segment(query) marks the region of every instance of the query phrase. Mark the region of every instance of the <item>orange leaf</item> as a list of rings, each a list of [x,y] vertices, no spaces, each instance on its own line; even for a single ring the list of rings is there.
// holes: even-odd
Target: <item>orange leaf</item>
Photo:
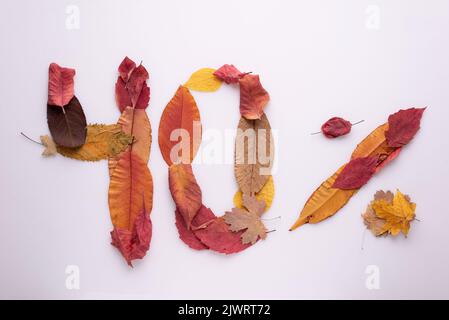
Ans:
[[[270,98],[268,93],[262,86],[258,75],[247,74],[239,80],[240,88],[240,111],[241,115],[247,119],[260,119],[264,112],[263,110]]]
[[[158,136],[160,150],[164,159],[169,166],[175,163],[191,163],[197,152],[201,139],[201,128],[200,115],[195,101],[189,90],[183,86],[179,86],[177,91],[164,110],[160,122]]]
[[[112,223],[117,228],[126,229],[131,231],[134,227],[136,218],[142,211],[145,207],[145,212],[151,212],[152,208],[153,188],[153,183],[151,174],[145,162],[142,161],[139,156],[130,150],[127,150],[120,158],[112,174],[109,189],[109,206]]]
[[[135,139],[127,150],[131,150],[133,154],[136,154],[145,164],[148,163],[150,152],[150,148],[152,140],[151,133],[151,126],[147,115],[144,109],[135,109],[131,107],[127,107],[123,112],[117,123],[121,125],[121,127],[123,132],[130,135]],[[109,159],[109,173],[111,177],[113,171],[121,157],[122,153]]]
[[[183,217],[188,229],[190,229],[191,223],[200,208],[202,204],[202,193],[193,173],[192,168],[190,164],[174,164],[169,167],[169,187],[178,210]]]

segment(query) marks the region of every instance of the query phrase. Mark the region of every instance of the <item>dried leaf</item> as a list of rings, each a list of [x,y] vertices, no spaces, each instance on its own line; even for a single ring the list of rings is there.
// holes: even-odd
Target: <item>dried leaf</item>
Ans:
[[[109,188],[109,206],[112,222],[115,227],[132,231],[135,224],[136,217],[141,213],[144,208],[146,213],[149,214],[152,208],[153,186],[152,176],[146,164],[135,154],[130,149],[121,155],[121,157],[111,177]]]
[[[186,87],[180,86],[174,96],[163,111],[160,122],[158,136],[160,149],[165,162],[169,165],[180,163],[191,163],[195,156],[201,142],[201,128],[200,115],[195,101],[190,92]],[[178,142],[179,137],[181,141]]]
[[[190,229],[192,221],[202,204],[202,193],[193,173],[191,165],[183,164],[174,164],[169,167],[169,183],[170,191],[175,202],[177,209],[184,219],[187,229]]]
[[[231,232],[228,225],[221,217],[216,217],[215,219],[209,220],[204,227],[194,230],[195,235],[205,246],[214,251],[227,254],[236,253],[248,248],[251,244],[243,244],[241,240],[241,236],[243,232]],[[210,209],[203,206],[199,209],[198,215],[205,216],[209,216],[214,215]],[[203,213],[203,211],[207,211],[207,213]]]
[[[133,137],[133,142],[128,148],[141,159],[144,163],[148,163],[150,153],[150,149],[152,141],[151,130],[151,126],[145,110],[128,107],[122,112],[117,124],[119,124],[123,133]],[[109,158],[109,164],[108,162],[110,176],[122,155],[119,154]]]
[[[209,68],[203,68],[198,70],[191,75],[189,80],[183,85],[191,90],[197,91],[212,92],[218,90],[222,84],[219,78],[214,75],[215,69]]]
[[[214,214],[209,210],[199,210],[192,221],[192,228],[188,229],[183,217],[177,208],[175,212],[176,220],[176,227],[177,227],[180,239],[185,243],[191,248],[197,250],[204,250],[209,248],[205,244],[201,242],[195,234],[193,230],[198,230],[202,225],[206,225],[209,221],[210,222],[216,218]]]
[[[47,121],[51,135],[55,143],[59,146],[69,147],[74,148],[83,145],[86,139],[87,130],[86,129],[86,118],[82,108],[77,98],[73,96],[69,103],[61,107],[47,104]]]
[[[240,90],[240,112],[242,116],[249,120],[256,119],[260,119],[264,113],[264,108],[268,102],[270,98],[268,93],[262,86],[258,75],[249,74],[240,79],[239,78]]]
[[[75,148],[70,148],[58,146],[57,151],[63,156],[79,160],[88,161],[96,161],[117,155],[121,152],[123,152],[133,140],[132,136],[122,132],[120,124],[107,125],[99,124],[87,125],[87,135],[86,142],[81,147]]]
[[[51,63],[49,67],[48,95],[48,100],[47,104],[50,105],[62,107],[68,104],[74,96],[74,82],[75,70],[70,68],[64,68],[55,63]]]
[[[363,216],[365,225],[371,230],[374,235],[378,236],[389,233],[394,236],[398,235],[401,231],[406,237],[410,228],[410,222],[414,220],[415,214],[416,204],[411,202],[409,197],[397,190],[396,194],[394,195],[389,191],[387,192],[379,191],[375,194],[374,199],[367,208],[367,210]]]
[[[348,134],[351,130],[352,126],[351,122],[339,117],[333,117],[324,123],[321,128],[322,133],[328,138],[335,138],[344,135]]]
[[[117,105],[122,113],[126,107],[134,107],[137,109],[145,109],[148,105],[150,97],[150,90],[146,82],[148,80],[149,76],[148,72],[142,64],[136,67],[135,63],[126,56],[119,67],[119,75],[115,87],[116,99]]]
[[[272,176],[270,175],[269,179],[268,180],[259,192],[255,194],[255,195],[258,200],[262,200],[264,201],[266,205],[266,209],[264,210],[268,210],[271,206],[272,202],[274,198],[275,191],[274,186],[274,181]],[[235,193],[233,200],[234,206],[238,208],[243,208],[243,194],[240,190]]]
[[[259,192],[269,179],[274,156],[274,146],[272,142],[271,128],[268,120],[265,114],[258,120],[249,120],[242,117],[239,122],[236,140],[235,151],[235,165],[234,169],[236,178],[240,189],[243,193],[252,194]]]
[[[362,186],[368,182],[375,172],[379,157],[377,156],[369,156],[367,157],[363,157],[352,159],[344,168],[335,181],[332,187],[342,189],[348,190],[353,189],[358,189]]]
[[[388,164],[395,159],[396,159],[400,152],[401,152],[402,148],[398,148],[389,154],[381,154],[379,157],[379,159],[380,163],[376,166],[375,171],[375,173],[379,172],[382,169]]]
[[[238,83],[239,79],[240,79],[246,75],[248,73],[243,73],[238,70],[234,65],[225,64],[213,73],[213,75],[214,75],[223,81],[228,84],[233,83]]]
[[[57,153],[57,149],[56,145],[49,135],[41,135],[40,138],[41,142],[45,147],[44,151],[42,152],[42,156],[47,157],[55,155]]]
[[[420,128],[420,123],[423,113],[426,108],[409,108],[411,109],[401,110],[394,114],[390,115],[388,119],[389,127],[385,134],[389,147],[401,147],[405,145],[410,142]]]
[[[243,203],[246,209],[233,208],[231,212],[226,212],[223,217],[226,223],[230,226],[229,229],[234,232],[244,231],[241,237],[243,245],[249,243],[253,244],[260,238],[265,240],[267,231],[260,217],[265,210],[266,205],[263,200],[257,200],[255,196],[250,196],[243,194]]]

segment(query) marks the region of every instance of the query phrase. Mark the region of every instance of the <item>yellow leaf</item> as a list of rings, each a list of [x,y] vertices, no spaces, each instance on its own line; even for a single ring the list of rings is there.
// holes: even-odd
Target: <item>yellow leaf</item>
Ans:
[[[215,91],[219,89],[222,83],[222,81],[213,74],[216,70],[211,68],[203,68],[198,70],[191,75],[189,79],[184,85],[186,87],[192,90],[198,91],[211,92]]]
[[[57,146],[57,151],[63,156],[79,160],[88,161],[98,161],[118,154],[126,149],[133,139],[131,135],[126,134],[121,131],[120,125],[116,124],[110,125],[95,124],[87,126],[87,135],[85,143],[81,146],[77,148],[70,148],[61,146]]]
[[[262,188],[256,195],[257,200],[262,200],[265,202],[266,206],[265,211],[266,211],[270,208],[275,194],[274,181],[272,176],[270,175],[269,179],[268,180]],[[233,200],[235,207],[242,209],[243,207],[243,197],[242,191],[238,190],[235,194]]]

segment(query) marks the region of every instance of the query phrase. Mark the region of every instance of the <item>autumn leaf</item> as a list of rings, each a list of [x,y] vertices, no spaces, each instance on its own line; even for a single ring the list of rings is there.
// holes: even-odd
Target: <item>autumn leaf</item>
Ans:
[[[267,231],[260,217],[265,210],[266,205],[263,200],[257,200],[255,196],[249,196],[245,194],[243,196],[243,205],[247,209],[233,208],[231,212],[226,212],[223,217],[226,223],[230,226],[229,229],[233,232],[244,231],[241,236],[243,245],[249,243],[253,244],[260,238],[265,240]]]
[[[236,253],[242,251],[252,245],[250,244],[243,244],[241,238],[243,231],[237,232],[232,232],[229,228],[229,226],[222,217],[216,217],[215,219],[207,221],[204,227],[194,230],[193,231],[196,237],[207,247],[211,250],[221,253],[228,254]],[[199,216],[209,216],[214,215],[210,209],[202,205],[198,213]]]
[[[420,128],[420,123],[423,113],[426,108],[412,108],[404,110],[400,110],[396,113],[390,115],[388,119],[389,127],[385,134],[389,147],[401,147],[405,145],[410,142]]]
[[[189,90],[186,87],[180,86],[174,96],[163,111],[160,122],[158,136],[160,150],[165,161],[169,166],[173,164],[182,163],[186,164],[192,162],[195,156],[201,142],[201,128],[200,115],[196,103]]]
[[[348,134],[351,130],[352,126],[351,122],[339,117],[333,117],[324,123],[321,128],[321,132],[328,138],[335,138],[344,135]]]
[[[334,183],[344,167],[343,166],[335,173],[318,187],[306,202],[298,218],[290,230],[293,230],[306,223],[317,223],[333,215],[347,203],[354,193],[356,193],[357,189],[349,190],[345,190],[333,188]],[[351,161],[358,158],[378,156],[378,160],[375,169],[376,173],[378,171],[397,156],[400,152],[398,148],[389,146],[386,137],[386,132],[389,128],[389,124],[385,123],[374,130],[358,145],[352,154]]]
[[[343,169],[336,179],[332,187],[347,190],[354,189],[358,189],[362,186],[368,182],[375,172],[378,161],[378,156],[370,156],[366,157],[363,157],[352,159]]]
[[[151,174],[146,164],[135,154],[128,150],[121,157],[110,179],[109,192],[109,208],[113,225],[117,228],[132,230],[134,226],[137,215],[141,213],[144,207],[146,213],[151,212],[152,207],[153,183]]]
[[[255,196],[258,200],[262,200],[264,201],[266,205],[266,209],[264,210],[268,210],[271,206],[274,196],[275,192],[273,176],[272,178],[271,174],[268,180],[259,192],[256,193]],[[235,193],[233,200],[234,206],[237,208],[243,208],[243,194],[241,190],[240,190]]]
[[[56,145],[49,135],[41,135],[40,138],[42,144],[45,148],[43,152],[42,151],[42,156],[47,157],[57,154],[57,149]]]
[[[260,191],[269,179],[274,156],[274,146],[272,142],[271,128],[268,119],[264,113],[260,119],[251,120],[241,117],[238,127],[235,148],[235,165],[234,169],[237,182],[241,191],[247,194],[254,194]]]
[[[86,118],[82,108],[76,96],[73,96],[69,103],[63,106],[63,107],[51,105],[47,105],[47,121],[51,135],[55,143],[59,146],[74,148],[83,145],[85,141],[87,132],[86,127],[87,127]]]
[[[218,90],[222,84],[222,82],[219,78],[214,75],[215,69],[209,68],[202,68],[193,73],[188,80],[184,85],[187,88],[191,90],[197,91],[212,92]]]
[[[192,221],[202,204],[202,193],[193,173],[192,168],[190,164],[174,164],[169,167],[169,183],[170,191],[175,202],[177,209],[183,217],[187,228],[190,229]]]
[[[214,75],[223,81],[228,84],[234,83],[238,83],[240,78],[244,77],[247,73],[243,73],[238,70],[234,65],[225,64],[214,72],[213,75]]]
[[[136,67],[136,65],[132,60],[127,57],[126,56],[118,68],[119,72],[119,75],[116,82],[115,91],[117,105],[122,113],[126,107],[134,107],[137,109],[145,109],[148,105],[150,97],[150,90],[146,82],[149,77],[149,75],[145,67],[141,64]]]
[[[260,119],[264,113],[264,109],[270,98],[268,93],[262,86],[258,75],[249,74],[240,79],[239,78],[240,90],[240,111],[241,115],[247,119],[251,120],[256,119]]]
[[[131,135],[122,132],[120,124],[107,125],[99,124],[87,125],[87,135],[86,142],[81,147],[75,148],[70,148],[59,146],[57,148],[57,152],[66,157],[86,161],[96,161],[117,155],[128,147],[128,145],[132,143],[133,139]]]
[[[135,109],[131,107],[126,107],[122,113],[117,123],[120,127],[122,132],[125,134],[133,137],[133,142],[129,147],[133,153],[137,155],[144,163],[148,163],[150,153],[150,149],[152,141],[151,130],[151,126],[146,111],[142,109]],[[122,156],[118,154],[109,158],[108,166],[110,175],[111,175],[117,163]]]
[[[385,192],[379,191],[375,194],[374,199],[367,208],[366,212],[362,216],[367,227],[374,235],[378,236],[386,234],[397,235],[401,232],[407,237],[410,227],[410,222],[415,219],[415,214],[416,204],[411,202],[409,197],[397,190],[395,196],[389,191]]]
[[[50,105],[62,107],[68,104],[74,96],[74,82],[75,70],[70,68],[64,68],[55,63],[51,63],[49,67],[48,95],[48,100],[47,104]]]

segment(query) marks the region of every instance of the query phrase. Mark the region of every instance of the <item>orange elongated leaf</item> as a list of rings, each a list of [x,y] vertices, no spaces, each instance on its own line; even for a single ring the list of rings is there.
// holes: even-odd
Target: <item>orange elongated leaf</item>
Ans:
[[[109,191],[109,207],[112,222],[115,228],[126,229],[132,231],[135,225],[135,221],[138,215],[144,211],[149,214],[152,209],[153,187],[152,177],[146,163],[142,161],[138,155],[128,149],[120,158],[110,180]]]
[[[340,167],[334,174],[325,181],[315,190],[306,203],[300,214],[300,216],[290,229],[291,231],[306,223],[317,223],[333,215],[348,202],[352,195],[356,193],[357,190],[344,190],[333,188],[332,187],[339,173],[343,170],[344,166]]]
[[[262,86],[260,82],[259,75],[248,74],[239,80],[240,88],[240,111],[241,115],[247,119],[260,119],[264,112],[263,110],[268,102],[270,98],[268,93]]]
[[[133,136],[133,143],[127,148],[139,157],[145,164],[148,163],[152,139],[151,132],[151,126],[147,115],[145,109],[135,109],[131,107],[126,107],[118,121],[118,123],[121,127],[123,133]],[[118,162],[121,157],[121,153],[119,155],[109,158],[109,174],[111,175]]]
[[[245,194],[254,194],[260,191],[270,177],[274,154],[274,146],[272,142],[271,127],[265,114],[262,114],[261,119],[251,120],[241,117],[238,127],[235,145],[235,165],[234,169],[236,178],[241,191]]]
[[[202,205],[202,193],[193,173],[192,168],[190,164],[174,164],[169,167],[169,185],[170,191],[177,207],[177,209],[182,216],[188,229],[189,230],[193,219]]]
[[[184,163],[191,163],[197,152],[201,139],[201,128],[200,115],[195,101],[189,90],[185,86],[180,86],[175,94],[164,110],[159,124],[158,139],[159,145],[163,158],[169,166],[173,164]]]

